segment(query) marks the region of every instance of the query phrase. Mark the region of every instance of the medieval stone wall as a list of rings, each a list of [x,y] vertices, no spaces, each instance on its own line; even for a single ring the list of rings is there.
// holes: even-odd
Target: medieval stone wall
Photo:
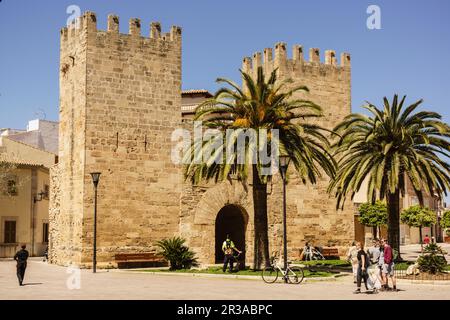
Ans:
[[[252,57],[243,58],[243,70],[256,76],[257,67],[261,65],[267,76],[277,67],[279,80],[293,79],[291,86],[306,85],[310,92],[297,94],[293,97],[311,100],[322,107],[324,117],[316,123],[330,130],[351,112],[351,79],[350,56],[345,53],[341,55],[341,64],[338,66],[334,50],[326,51],[325,62],[321,64],[319,50],[315,48],[311,49],[309,62],[304,59],[302,47],[295,44],[291,60],[287,56],[285,43],[278,43],[275,47],[275,56],[272,48],[266,48],[263,55],[257,51]],[[306,241],[310,241],[317,246],[329,246],[338,247],[342,256],[354,237],[353,206],[349,201],[343,210],[336,210],[335,198],[327,194],[329,180],[324,174],[315,185],[302,183],[292,168],[290,168],[287,195],[288,252],[290,258],[297,258]],[[215,232],[214,225],[217,214],[222,207],[229,204],[234,204],[240,207],[248,219],[246,234],[246,262],[251,263],[253,259],[253,239],[254,235],[253,220],[253,203],[251,185],[246,192],[238,182],[224,182],[218,185],[208,184],[193,187],[186,183],[183,188],[180,227],[180,233],[189,239],[190,245],[199,253],[200,261],[206,264],[214,264],[214,242]],[[282,182],[278,173],[268,187],[269,240],[271,253],[281,254],[283,233],[282,224]]]
[[[182,167],[171,162],[171,134],[175,128],[191,126],[191,119],[182,123],[181,106],[181,29],[173,26],[169,33],[162,34],[159,23],[151,23],[150,38],[142,37],[140,20],[134,19],[129,20],[129,34],[119,34],[119,17],[110,15],[106,32],[97,30],[95,13],[86,12],[74,26],[61,30],[60,85],[60,131],[59,164],[52,169],[52,193],[50,215],[50,262],[65,265],[90,266],[92,259],[93,221],[93,186],[90,172],[101,171],[99,187],[97,241],[99,266],[114,265],[114,254],[121,252],[141,252],[155,251],[155,241],[181,234],[189,246],[196,251],[200,264],[214,263],[215,237],[215,223],[218,212],[225,206],[234,205],[244,215],[247,263],[252,263],[253,243],[253,204],[251,186],[247,190],[237,181],[191,186],[189,182],[183,182]],[[325,63],[320,63],[319,49],[310,49],[310,61],[304,61],[301,46],[294,46],[292,59],[287,59],[285,43],[278,43],[272,58],[272,49],[264,49],[264,59],[260,53],[244,59],[243,70],[254,73],[258,65],[262,65],[267,74],[277,67],[281,79],[292,78],[295,84],[307,85],[311,92],[299,96],[313,101],[322,106],[325,116],[319,123],[330,129],[350,113],[350,56],[343,53],[339,67],[333,51],[326,51]],[[353,209],[351,203],[342,211],[336,211],[334,198],[325,193],[329,181],[325,176],[314,186],[302,184],[292,169],[287,190],[288,244],[291,259],[297,257],[306,240],[313,241],[315,245],[339,246],[342,254],[353,237]],[[281,248],[282,186],[278,174],[268,189],[269,231],[271,250],[279,252]]]
[[[93,186],[90,173],[96,171],[101,172],[98,194],[98,218],[97,237],[98,259],[100,265],[114,262],[114,254],[120,252],[154,251],[154,243],[164,237],[178,233],[181,184],[181,169],[171,163],[171,131],[181,123],[181,29],[173,26],[169,33],[162,34],[159,22],[151,24],[150,39],[140,35],[140,21],[132,18],[129,23],[129,34],[119,34],[119,18],[112,15],[108,17],[108,31],[97,31],[95,14],[87,11],[79,20],[80,28],[73,27],[62,30],[61,45],[61,120],[60,140],[61,196],[58,225],[53,227],[60,233],[73,235],[63,243],[53,241],[55,262],[61,264],[75,263],[82,266],[91,264],[93,232]]]
[[[294,98],[310,100],[322,107],[324,117],[316,122],[326,129],[331,129],[344,119],[351,111],[351,78],[350,55],[345,53],[341,54],[340,66],[337,61],[335,51],[329,49],[325,53],[325,61],[321,63],[319,49],[313,47],[309,51],[309,62],[304,58],[302,45],[294,45],[292,49],[292,58],[288,58],[286,44],[281,42],[275,45],[275,50],[266,47],[263,54],[255,53],[251,61],[249,57],[243,59],[243,70],[255,73],[258,66],[262,66],[267,76],[276,68],[279,80],[290,79],[294,80],[288,87],[306,85],[310,91],[306,93],[301,92],[295,93]],[[340,248],[340,254],[345,254],[345,250],[353,238],[354,232],[353,216],[354,212],[353,206],[349,200],[344,210],[336,210],[336,203],[334,198],[326,193],[329,181],[324,173],[315,186],[308,183],[304,185],[291,166],[288,174],[289,178],[287,189],[288,250],[291,256],[297,256],[306,241],[312,241],[315,246],[335,246]],[[282,238],[282,228],[281,224],[282,210],[282,185],[279,176],[273,183],[273,192],[269,199],[270,224],[273,248],[280,250]]]

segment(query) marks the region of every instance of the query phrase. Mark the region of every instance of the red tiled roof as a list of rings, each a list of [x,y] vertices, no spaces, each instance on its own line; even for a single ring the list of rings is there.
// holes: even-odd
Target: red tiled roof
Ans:
[[[208,96],[212,96],[212,95],[208,90],[204,89],[191,89],[189,90],[184,90],[182,91],[182,95],[199,94],[206,94]]]
[[[1,156],[0,154],[0,162],[7,163],[15,164],[15,165],[34,166],[40,166],[44,167],[46,166],[42,163],[39,163],[34,161],[26,160],[13,157],[10,156],[6,154],[2,154]]]

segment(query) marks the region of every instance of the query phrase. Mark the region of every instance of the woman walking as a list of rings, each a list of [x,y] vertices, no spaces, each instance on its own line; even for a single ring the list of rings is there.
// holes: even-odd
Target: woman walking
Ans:
[[[367,284],[368,276],[367,269],[369,265],[369,260],[366,253],[365,254],[364,248],[360,241],[356,243],[357,253],[358,266],[357,271],[357,287],[356,291],[353,292],[356,294],[361,293],[361,282],[364,281],[364,284],[367,292],[369,289]]]

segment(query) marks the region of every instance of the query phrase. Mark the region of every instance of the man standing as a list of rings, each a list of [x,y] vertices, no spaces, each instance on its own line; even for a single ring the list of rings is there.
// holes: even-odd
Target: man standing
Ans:
[[[232,272],[233,270],[233,264],[235,257],[234,259],[233,251],[235,251],[239,253],[242,253],[235,247],[234,242],[230,240],[229,235],[227,235],[226,240],[223,242],[222,249],[225,255],[224,260],[223,268],[223,272],[225,272],[228,264],[228,262],[230,266],[229,271]]]
[[[427,233],[424,239],[423,238],[423,242],[425,245],[429,245],[430,243],[430,239]]]
[[[378,239],[373,239],[372,244],[374,245],[367,250],[368,258],[369,258],[371,263],[369,267],[368,266],[369,283],[376,289],[380,289],[382,281],[380,277],[381,275],[381,271],[379,267],[380,251],[380,243]]]
[[[389,289],[388,282],[388,278],[391,278],[393,287],[393,291],[397,291],[396,285],[396,281],[394,269],[394,262],[393,251],[392,249],[385,239],[381,239],[381,243],[384,248],[383,251],[383,260],[384,260],[382,272],[383,273],[385,282],[384,283],[384,290],[388,290]]]
[[[16,267],[17,269],[17,275],[20,287],[21,286],[23,286],[23,281],[27,264],[27,260],[29,256],[28,250],[24,250],[26,249],[26,245],[22,245],[21,247],[22,249],[15,254],[14,259],[17,263]]]
[[[347,261],[349,261],[350,262],[352,266],[353,278],[353,282],[356,283],[357,283],[358,262],[357,255],[358,251],[356,247],[356,243],[357,242],[353,241],[347,252]]]

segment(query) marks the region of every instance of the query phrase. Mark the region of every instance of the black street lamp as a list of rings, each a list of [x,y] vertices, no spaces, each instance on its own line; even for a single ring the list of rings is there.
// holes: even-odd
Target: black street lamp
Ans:
[[[96,242],[97,222],[97,189],[101,173],[99,172],[93,172],[91,174],[94,186],[94,224],[93,245],[93,273],[96,273]]]
[[[290,160],[290,157],[286,155],[281,155],[279,158],[280,168],[280,172],[282,177],[283,183],[283,254],[284,266],[284,270],[287,270],[287,224],[286,219],[287,221],[286,214],[286,175]],[[287,277],[285,277],[285,281],[287,284]]]

